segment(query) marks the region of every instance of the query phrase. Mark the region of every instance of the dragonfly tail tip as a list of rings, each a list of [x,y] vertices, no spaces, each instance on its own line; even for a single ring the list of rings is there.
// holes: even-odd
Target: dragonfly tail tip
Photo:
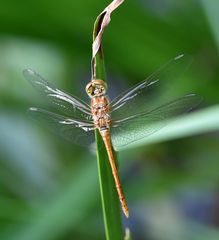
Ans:
[[[129,219],[129,210],[127,208],[123,208],[123,212],[127,219],[128,217]]]

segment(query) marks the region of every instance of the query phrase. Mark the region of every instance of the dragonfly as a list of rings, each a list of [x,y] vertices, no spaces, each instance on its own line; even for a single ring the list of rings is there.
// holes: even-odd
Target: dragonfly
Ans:
[[[90,99],[90,104],[54,86],[34,71],[26,68],[23,72],[24,76],[31,84],[36,89],[47,99],[58,112],[51,112],[44,109],[33,107],[28,110],[33,118],[46,124],[48,128],[57,133],[66,139],[80,145],[91,145],[94,141],[94,130],[98,130],[101,136],[105,146],[122,209],[127,218],[129,215],[129,209],[123,191],[114,158],[114,149],[118,149],[149,136],[167,125],[170,120],[179,115],[189,111],[199,104],[201,98],[194,94],[186,94],[180,97],[169,99],[164,102],[163,91],[172,87],[168,85],[168,78],[175,77],[175,69],[183,70],[187,64],[188,60],[184,55],[179,55],[170,61],[146,79],[125,91],[120,94],[111,101],[109,99],[107,95],[107,84],[101,79],[92,79],[86,86],[85,90]]]

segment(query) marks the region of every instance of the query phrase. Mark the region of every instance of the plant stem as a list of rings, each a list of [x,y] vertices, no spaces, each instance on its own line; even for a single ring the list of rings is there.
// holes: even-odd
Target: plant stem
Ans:
[[[95,132],[96,143],[97,149],[97,159],[99,179],[102,205],[104,220],[106,239],[109,240],[119,240],[123,239],[123,231],[122,227],[120,207],[117,193],[112,173],[107,154],[102,138],[100,135],[98,129]],[[98,79],[106,80],[104,60],[102,45],[101,45],[96,55],[92,61],[92,77]],[[99,17],[94,24],[94,28],[93,39],[95,39],[99,26]]]

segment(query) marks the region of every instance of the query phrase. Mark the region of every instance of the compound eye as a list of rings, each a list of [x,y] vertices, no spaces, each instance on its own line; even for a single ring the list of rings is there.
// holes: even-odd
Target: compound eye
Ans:
[[[100,96],[106,93],[106,89],[107,87],[106,83],[102,80],[98,79],[94,79],[96,80],[93,80],[89,83],[88,83],[86,87],[86,91],[89,96],[89,97]]]
[[[94,87],[92,83],[88,83],[86,87],[86,92],[89,96],[90,97],[94,96]]]

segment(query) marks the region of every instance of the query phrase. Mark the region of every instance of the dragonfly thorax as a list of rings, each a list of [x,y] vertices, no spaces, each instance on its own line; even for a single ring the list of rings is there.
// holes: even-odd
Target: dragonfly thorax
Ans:
[[[91,111],[95,127],[100,129],[104,129],[109,128],[111,120],[109,113],[109,102],[106,96],[98,96],[100,97],[95,97],[91,98]]]

